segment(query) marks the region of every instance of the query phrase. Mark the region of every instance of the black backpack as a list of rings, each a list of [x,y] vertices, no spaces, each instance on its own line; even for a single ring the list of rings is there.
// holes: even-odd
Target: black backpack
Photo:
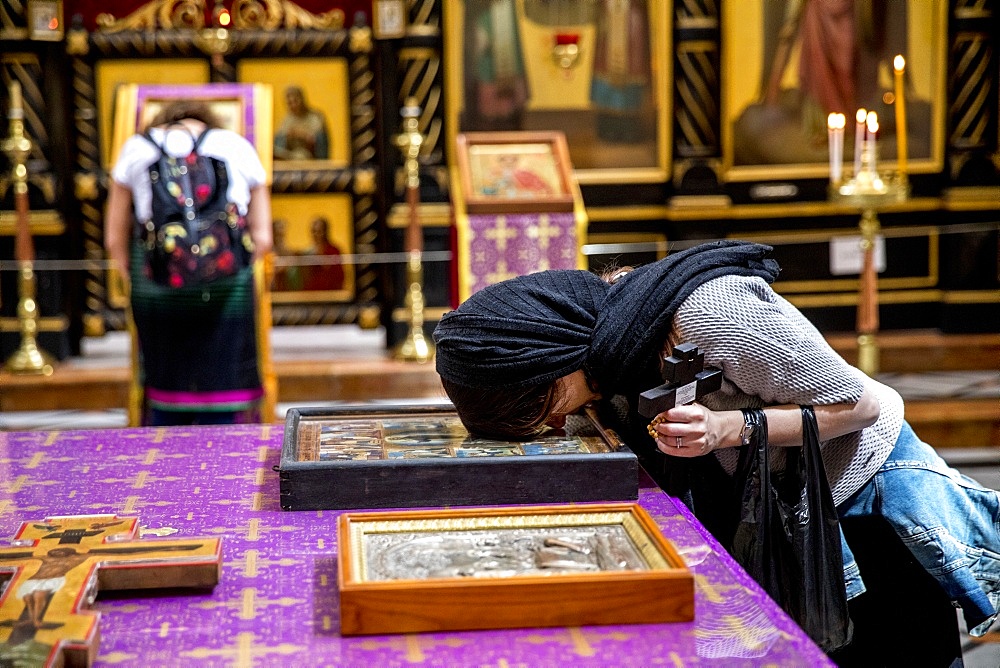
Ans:
[[[225,162],[216,158],[199,154],[198,149],[210,129],[195,138],[186,126],[175,124],[167,129],[180,128],[192,136],[192,151],[186,156],[174,158],[147,132],[142,135],[159,150],[160,155],[148,169],[152,193],[151,219],[140,223],[138,232],[145,245],[147,275],[158,283],[173,288],[201,285],[235,274],[250,264],[253,246],[246,221],[234,203],[228,201],[228,176]]]

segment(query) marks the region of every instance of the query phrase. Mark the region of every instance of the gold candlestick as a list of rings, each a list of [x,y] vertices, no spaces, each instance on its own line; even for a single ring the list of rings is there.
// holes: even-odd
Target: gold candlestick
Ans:
[[[403,132],[396,137],[396,144],[404,154],[406,175],[406,195],[409,217],[405,238],[406,248],[409,254],[407,269],[408,289],[405,302],[410,314],[409,330],[405,339],[395,351],[395,356],[401,360],[425,363],[434,358],[433,344],[424,334],[424,298],[422,292],[423,275],[422,264],[423,237],[419,217],[419,153],[424,139],[419,130],[420,109],[415,98],[408,98],[401,112],[403,119]]]
[[[6,362],[5,367],[10,373],[52,375],[53,369],[52,357],[37,347],[36,338],[38,327],[38,307],[36,299],[36,282],[33,269],[34,249],[30,232],[27,175],[27,159],[31,150],[31,143],[24,133],[22,100],[20,83],[15,81],[10,84],[9,95],[9,106],[10,136],[2,142],[2,150],[9,155],[13,166],[12,173],[16,217],[15,258],[19,264],[18,292],[19,298],[17,313],[21,335],[21,345]]]

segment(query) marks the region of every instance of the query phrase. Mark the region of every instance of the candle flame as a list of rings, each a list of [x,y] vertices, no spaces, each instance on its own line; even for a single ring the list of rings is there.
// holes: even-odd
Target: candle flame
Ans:
[[[870,127],[873,123],[877,125],[878,123],[877,113],[873,111],[868,111],[866,118],[866,122]]]
[[[905,67],[905,58],[901,55],[897,55],[894,57],[893,64],[894,70],[897,72],[903,72]]]
[[[857,123],[865,123],[867,115],[868,112],[863,108],[859,108],[856,114],[856,119]]]
[[[874,134],[878,132],[879,128],[879,124],[876,118],[870,116],[867,121],[867,129],[869,133]]]
[[[830,113],[828,116],[828,128],[833,129],[841,129],[845,127],[846,122],[846,118],[844,114],[838,113]]]

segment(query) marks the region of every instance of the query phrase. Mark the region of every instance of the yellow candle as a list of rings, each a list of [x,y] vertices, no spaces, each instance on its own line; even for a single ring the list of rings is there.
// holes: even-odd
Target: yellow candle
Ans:
[[[893,62],[895,90],[895,104],[897,147],[898,170],[901,177],[905,177],[907,173],[907,131],[904,95],[904,77],[905,61],[902,55],[896,55]]]

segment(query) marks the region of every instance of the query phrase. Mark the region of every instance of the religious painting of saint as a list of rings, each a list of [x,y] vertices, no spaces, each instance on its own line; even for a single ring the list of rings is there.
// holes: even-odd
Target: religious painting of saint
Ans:
[[[470,213],[490,212],[507,213],[523,210],[534,212],[547,211],[572,210],[574,181],[569,166],[568,149],[564,135],[558,132],[536,133],[511,132],[499,134],[487,133],[464,133],[458,137],[458,160],[467,207]]]
[[[848,119],[843,158],[850,174],[854,150],[854,120],[859,108],[878,114],[878,160],[888,168],[897,160],[897,79],[893,65],[894,56],[903,55],[902,96],[905,106],[908,172],[938,172],[943,164],[947,9],[945,0],[835,0],[756,0],[723,5],[723,59],[723,164],[727,181],[742,181],[769,178],[816,178],[830,175],[827,115],[840,112]]]
[[[350,122],[348,68],[345,58],[304,58],[272,59],[245,58],[240,60],[237,67],[237,78],[242,81],[256,81],[270,84],[273,89],[273,103],[272,107],[274,168],[279,171],[298,170],[333,169],[346,167],[350,161]]]
[[[425,405],[409,404],[367,406],[346,404],[328,408],[290,408],[287,414],[279,472],[282,508],[290,510],[427,507],[621,500],[632,501],[638,497],[638,460],[610,428],[602,425],[595,410],[589,409],[568,417],[564,428],[549,430],[528,442],[483,439],[470,434],[449,403]]]
[[[605,503],[502,506],[342,513],[338,519],[337,533],[341,634],[351,635],[434,631],[690,621],[694,616],[694,580],[676,548],[667,540],[650,515],[636,503]]]
[[[303,87],[296,85],[289,85],[283,93],[287,106],[287,113],[277,127],[275,133],[274,160],[325,160],[329,158],[329,138],[326,118],[322,111],[309,105]]]
[[[446,117],[448,138],[462,133],[558,131],[567,137],[572,167],[581,183],[664,180],[669,170],[671,88],[669,83],[672,64],[670,4],[667,0],[448,0],[445,18],[447,61],[454,65],[445,71],[448,91]]]
[[[348,301],[353,297],[354,283],[354,268],[350,258],[354,248],[352,200],[349,194],[278,194],[272,197],[272,211],[275,264],[271,295],[275,303]]]

